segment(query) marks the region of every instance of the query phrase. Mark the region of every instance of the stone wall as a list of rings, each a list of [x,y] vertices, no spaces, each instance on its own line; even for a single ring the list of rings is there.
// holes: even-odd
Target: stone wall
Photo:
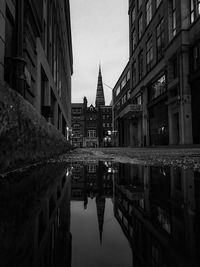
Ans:
[[[16,92],[0,82],[0,172],[1,172],[45,159],[65,152],[70,149],[70,144],[62,134],[52,125],[45,120],[27,101]]]

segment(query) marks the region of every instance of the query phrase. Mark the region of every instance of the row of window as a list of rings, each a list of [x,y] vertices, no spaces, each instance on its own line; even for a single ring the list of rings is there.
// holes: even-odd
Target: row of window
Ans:
[[[142,12],[137,21],[138,21],[138,34],[135,33],[137,33],[136,26],[132,31],[131,36],[130,41],[131,39],[131,50],[133,53],[137,45],[137,43],[141,38],[144,31],[144,25],[143,16]],[[169,22],[170,35],[170,39],[174,37],[176,34],[177,29],[176,28],[176,11],[175,0],[170,0],[169,3],[169,9],[171,13],[170,19]],[[152,19],[152,0],[148,0],[146,3],[146,23],[148,27],[148,25]],[[131,14],[132,21],[135,22],[135,7],[134,7]],[[157,26],[157,35],[160,35],[161,38],[161,27],[160,30]],[[162,0],[158,1],[157,2],[157,7],[160,5],[161,1]],[[164,32],[164,26],[162,23],[163,29]]]
[[[116,97],[120,92],[125,86],[129,81],[130,79],[130,71],[128,71],[126,75],[124,77],[121,83],[120,83],[115,91]]]
[[[128,90],[119,100],[116,105],[116,109],[119,110],[119,108],[125,104],[130,98],[130,90]]]
[[[88,130],[87,135],[88,137],[92,138],[96,137],[96,130]]]
[[[82,110],[81,108],[72,108],[72,114],[81,114]]]
[[[159,22],[156,28],[156,53],[157,61],[161,59],[161,58],[164,54],[164,28],[163,23],[164,25],[164,19],[162,18]],[[143,49],[139,51],[138,58],[138,66],[136,66],[136,59],[132,64],[132,80],[133,86],[135,86],[137,82],[137,67],[138,69],[138,77],[139,81],[143,78],[144,74],[144,54]],[[153,47],[153,36],[151,35],[148,39],[146,43],[146,71],[148,72],[152,69],[153,65],[154,54]]]

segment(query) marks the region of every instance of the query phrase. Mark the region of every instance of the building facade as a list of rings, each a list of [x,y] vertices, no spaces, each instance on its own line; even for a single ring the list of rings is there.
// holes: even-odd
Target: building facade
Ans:
[[[73,146],[80,146],[79,144],[84,147],[98,147],[107,146],[105,147],[111,146],[112,140],[111,141],[112,133],[112,106],[108,105],[105,105],[104,91],[103,86],[101,70],[101,67],[99,67],[99,71],[98,78],[96,95],[95,106],[92,105],[88,106],[87,99],[85,96],[82,104],[75,104],[77,103],[72,104],[72,113],[74,114],[74,110],[73,108],[79,106],[79,116],[74,116],[73,114],[72,126]],[[79,127],[79,132],[81,136],[82,140],[78,145],[76,140],[74,138],[74,134],[76,137],[77,131],[76,127]],[[83,131],[83,136],[81,135]]]
[[[73,64],[69,1],[59,0],[60,1],[40,0],[33,1],[15,0],[2,0],[0,6],[0,17],[1,21],[0,28],[0,80],[6,83],[20,94],[35,107],[36,110],[40,113],[60,131],[64,135],[68,137],[71,121],[71,76],[73,72]]]
[[[85,118],[84,113],[85,115],[84,103],[72,103],[72,110],[71,114],[72,122],[71,121],[72,132],[71,136],[72,140],[71,139],[73,147],[83,147],[83,142],[85,122]]]
[[[199,70],[199,50],[200,8],[200,2],[196,0],[187,1],[169,0],[146,1],[137,0],[129,0],[129,10],[130,56],[129,60],[130,74],[130,92],[131,104],[137,104],[141,114],[135,119],[135,110],[129,113],[130,126],[128,132],[131,132],[129,143],[133,146],[160,145],[171,145],[196,144],[200,142],[199,117],[199,112],[197,107],[200,100],[198,92]],[[112,93],[116,97],[118,88],[116,85]],[[119,145],[127,145],[123,143]]]

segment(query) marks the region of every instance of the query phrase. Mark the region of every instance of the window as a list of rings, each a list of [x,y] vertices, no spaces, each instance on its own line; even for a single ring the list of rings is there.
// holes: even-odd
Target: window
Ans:
[[[146,57],[147,67],[147,71],[148,71],[152,68],[153,56],[153,50],[152,35],[148,40],[146,45],[147,47]]]
[[[160,4],[162,1],[163,0],[156,0],[156,8],[158,8]]]
[[[190,0],[190,22],[193,23],[195,19],[195,13],[194,4],[194,0]]]
[[[176,34],[176,11],[175,4],[175,0],[172,0],[172,36],[174,37]]]
[[[192,65],[192,70],[195,71],[200,68],[200,44],[196,44],[193,48],[192,53],[193,53],[192,58],[192,62],[193,60]]]
[[[164,74],[162,77],[161,77],[155,82],[150,86],[149,91],[149,101],[150,101],[156,98],[162,94],[166,91],[166,78]]]
[[[197,3],[198,15],[200,15],[200,0],[197,0]]]
[[[142,0],[138,0],[138,10],[141,8],[142,4]]]
[[[73,129],[79,129],[80,128],[80,124],[74,124],[73,127]]]
[[[88,137],[92,138],[96,137],[96,131],[94,130],[88,130]]]
[[[122,105],[126,103],[126,93],[122,98]]]
[[[135,7],[133,7],[131,14],[131,23],[133,24],[135,21],[136,15],[135,11]]]
[[[141,80],[143,76],[143,51],[141,50],[138,56],[138,68],[139,76],[139,80]]]
[[[134,61],[132,65],[132,83],[134,87],[136,84],[136,61]]]
[[[123,88],[126,84],[126,77],[124,77],[121,84],[121,88]]]
[[[134,28],[132,35],[132,51],[134,51],[136,46],[136,32]]]
[[[173,79],[176,79],[178,75],[178,63],[177,58],[178,57],[174,58],[172,62],[173,70]]]
[[[138,26],[138,34],[139,40],[141,38],[143,31],[143,16],[141,15],[139,19]]]
[[[148,25],[150,22],[152,18],[152,0],[148,0],[146,4],[146,24]]]
[[[116,90],[116,97],[120,92],[120,86],[118,86]]]
[[[164,50],[164,19],[162,18],[159,23],[156,29],[156,40],[157,56],[157,60],[158,60],[163,56]]]

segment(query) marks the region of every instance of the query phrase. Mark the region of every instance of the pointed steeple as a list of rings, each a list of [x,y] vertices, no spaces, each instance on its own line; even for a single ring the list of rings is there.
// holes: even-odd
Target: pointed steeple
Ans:
[[[99,70],[98,79],[97,88],[96,97],[95,106],[98,107],[104,105],[105,105],[104,91],[103,86],[102,77],[101,70],[101,66],[99,63]]]
[[[100,244],[102,244],[102,239],[103,229],[104,219],[105,203],[105,198],[101,196],[97,196],[96,199],[97,214],[98,220],[99,231],[100,239]]]

